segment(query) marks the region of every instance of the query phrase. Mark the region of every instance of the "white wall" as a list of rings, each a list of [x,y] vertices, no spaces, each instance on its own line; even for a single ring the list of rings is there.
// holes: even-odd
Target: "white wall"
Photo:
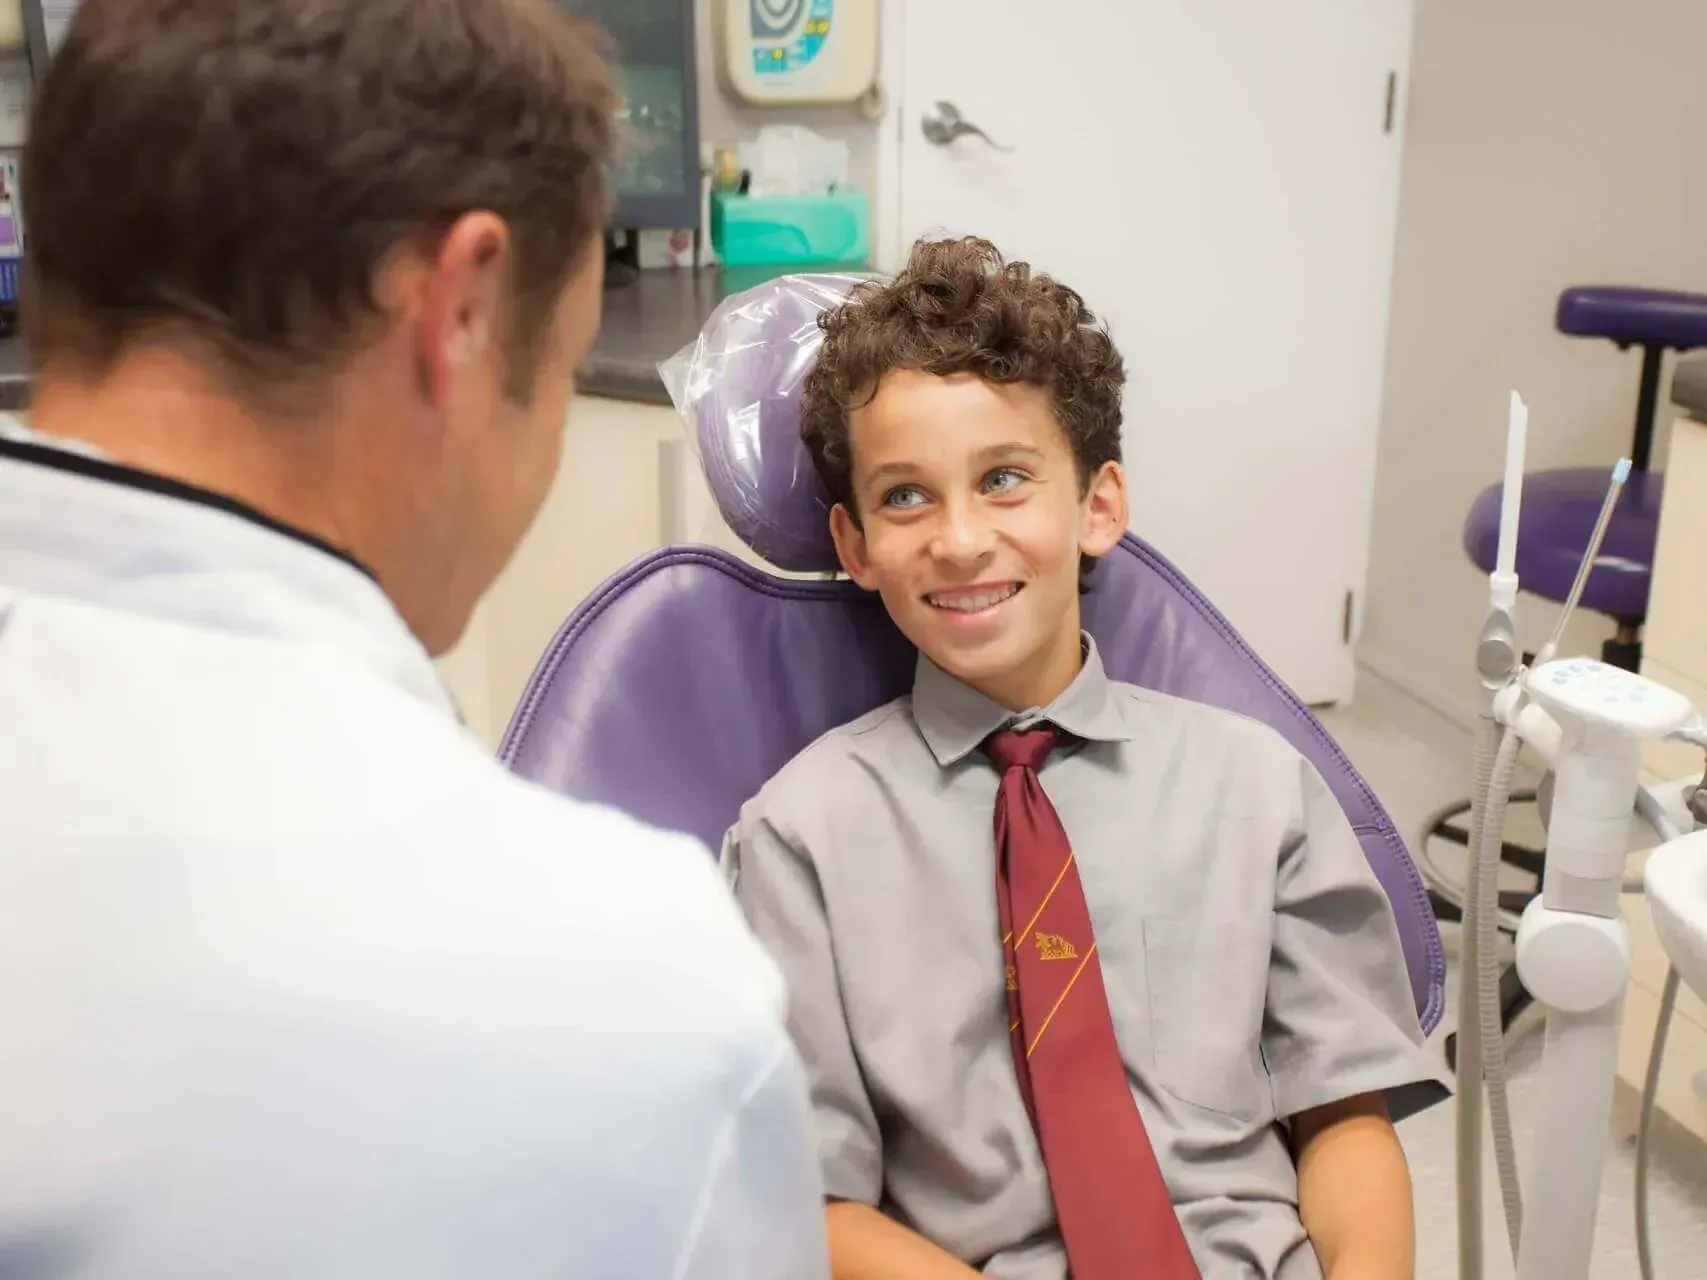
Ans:
[[[1552,327],[1557,294],[1571,284],[1612,283],[1707,289],[1707,2],[1683,0],[1418,0],[1367,602],[1360,657],[1456,719],[1472,716],[1472,647],[1486,598],[1485,583],[1460,549],[1462,524],[1474,494],[1500,476],[1507,392],[1516,387],[1530,403],[1529,468],[1608,465],[1629,448],[1639,357],[1599,341],[1565,338]],[[1557,618],[1553,606],[1526,598],[1520,613],[1521,639],[1536,648]],[[1567,640],[1572,647],[1595,652],[1611,626],[1584,614]]]

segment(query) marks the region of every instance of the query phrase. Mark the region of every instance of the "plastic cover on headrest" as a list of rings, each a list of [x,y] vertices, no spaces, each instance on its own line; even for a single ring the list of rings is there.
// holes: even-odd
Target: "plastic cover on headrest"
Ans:
[[[798,436],[802,385],[821,345],[820,314],[841,305],[864,276],[824,274],[784,276],[724,300],[705,323],[697,339],[658,367],[666,387],[689,432],[721,514],[733,532],[766,561],[788,572],[830,572],[839,567],[828,529],[829,499]]]

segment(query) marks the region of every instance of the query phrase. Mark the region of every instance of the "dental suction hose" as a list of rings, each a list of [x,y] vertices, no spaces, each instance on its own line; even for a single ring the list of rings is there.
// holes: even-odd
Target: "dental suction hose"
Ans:
[[[1498,1005],[1499,937],[1498,877],[1506,812],[1521,738],[1514,730],[1502,730],[1496,709],[1501,693],[1511,685],[1520,671],[1511,613],[1515,598],[1516,579],[1495,574],[1491,582],[1490,607],[1476,651],[1481,686],[1481,713],[1477,727],[1469,844],[1462,913],[1459,1015],[1457,1140],[1460,1280],[1481,1280],[1483,1269],[1482,1168],[1482,1117],[1485,1100],[1492,1122],[1508,1235],[1515,1242],[1522,1215],[1505,1082],[1506,1078]],[[1491,1014],[1483,1005],[1491,997]]]
[[[1648,1171],[1651,1158],[1651,1136],[1663,1056],[1680,986],[1680,976],[1675,968],[1668,968],[1658,1013],[1655,1033],[1644,1083],[1637,1134],[1633,1204],[1639,1269],[1642,1280],[1656,1280],[1651,1247],[1651,1215],[1648,1197]]]
[[[1477,857],[1483,846],[1484,817],[1502,737],[1499,723],[1489,713],[1477,725],[1471,810],[1470,860],[1463,884],[1458,1032],[1457,1131],[1457,1169],[1459,1280],[1483,1280],[1482,1160],[1482,1092],[1485,1068],[1478,1004],[1480,978],[1478,921],[1483,915],[1497,921],[1497,909],[1489,912],[1479,898],[1484,878],[1478,874]]]
[[[1482,1097],[1487,1052],[1478,1003],[1484,952],[1497,964],[1497,859],[1493,871],[1494,887],[1484,900],[1481,891],[1489,878],[1479,874],[1478,855],[1486,856],[1489,802],[1503,739],[1495,708],[1500,694],[1521,674],[1513,615],[1519,583],[1516,566],[1528,408],[1515,390],[1510,395],[1500,524],[1495,567],[1489,578],[1489,602],[1475,653],[1480,692],[1471,801],[1469,855],[1463,883],[1459,1017],[1457,1139],[1459,1280],[1483,1280],[1482,1163]],[[1484,947],[1478,923],[1484,916],[1496,924],[1495,938]],[[1500,802],[1500,821],[1493,825],[1494,850],[1502,849],[1504,801]]]
[[[1482,1113],[1485,1100],[1493,1134],[1495,1157],[1508,1238],[1514,1260],[1521,1232],[1522,1202],[1509,1104],[1499,1004],[1498,881],[1505,815],[1521,741],[1516,731],[1503,731],[1491,716],[1478,725],[1470,847],[1461,935],[1458,1109],[1458,1169],[1460,1280],[1480,1280],[1483,1270],[1482,1171]]]
[[[1656,1280],[1651,1243],[1651,1208],[1648,1195],[1653,1124],[1665,1050],[1680,988],[1680,976],[1675,967],[1668,967],[1660,1002],[1641,1099],[1636,1138],[1633,1205],[1636,1244],[1641,1280]],[[1685,813],[1675,820],[1654,790],[1644,787],[1637,793],[1636,812],[1663,845],[1682,836],[1684,829],[1679,820],[1687,821],[1690,830],[1707,829],[1707,787],[1699,783],[1689,788],[1684,803]],[[1707,734],[1699,721],[1671,735],[1707,749]]]
[[[1652,1128],[1663,1060],[1669,1029],[1679,992],[1680,980],[1677,970],[1668,966],[1642,1093],[1636,1139],[1633,1205],[1639,1269],[1642,1280],[1655,1280],[1651,1246],[1651,1216],[1648,1197],[1648,1175],[1651,1159]],[[1637,793],[1636,813],[1651,827],[1661,844],[1677,838],[1683,833],[1651,792],[1645,788]]]
[[[1497,1175],[1511,1255],[1517,1257],[1522,1229],[1523,1205],[1509,1101],[1499,994],[1500,983],[1498,885],[1506,810],[1523,740],[1510,728],[1500,738],[1472,856],[1475,898],[1471,916],[1475,956],[1464,964],[1474,991],[1474,1012],[1483,1086],[1492,1134]]]

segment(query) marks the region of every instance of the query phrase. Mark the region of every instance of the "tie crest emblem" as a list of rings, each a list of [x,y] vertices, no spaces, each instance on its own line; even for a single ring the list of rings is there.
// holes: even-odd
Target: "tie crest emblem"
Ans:
[[[1045,961],[1077,959],[1078,954],[1070,940],[1059,934],[1036,932],[1034,936],[1040,959]]]

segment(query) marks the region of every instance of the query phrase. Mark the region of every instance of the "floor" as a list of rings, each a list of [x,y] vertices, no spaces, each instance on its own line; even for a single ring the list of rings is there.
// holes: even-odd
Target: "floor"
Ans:
[[[1366,670],[1361,673],[1355,703],[1323,712],[1320,717],[1384,802],[1408,844],[1415,841],[1420,823],[1438,805],[1467,792],[1471,761],[1470,735]],[[1650,1186],[1654,1272],[1657,1280],[1707,1276],[1707,1148],[1663,1121],[1658,1127]],[[1457,1280],[1454,1105],[1448,1102],[1399,1125],[1415,1185],[1418,1243],[1417,1280]],[[1631,1280],[1638,1275],[1633,1208],[1634,1147],[1630,1100],[1622,1098],[1605,1174],[1591,1275],[1594,1280]],[[1540,1037],[1532,1023],[1519,1026],[1511,1047],[1511,1097],[1521,1168],[1526,1165],[1529,1134],[1537,1116]],[[1513,1275],[1489,1143],[1485,1143],[1484,1212],[1487,1280],[1508,1280]],[[1449,1011],[1435,1038],[1441,1041],[1455,1023],[1457,930],[1449,925],[1444,933],[1449,963]]]

